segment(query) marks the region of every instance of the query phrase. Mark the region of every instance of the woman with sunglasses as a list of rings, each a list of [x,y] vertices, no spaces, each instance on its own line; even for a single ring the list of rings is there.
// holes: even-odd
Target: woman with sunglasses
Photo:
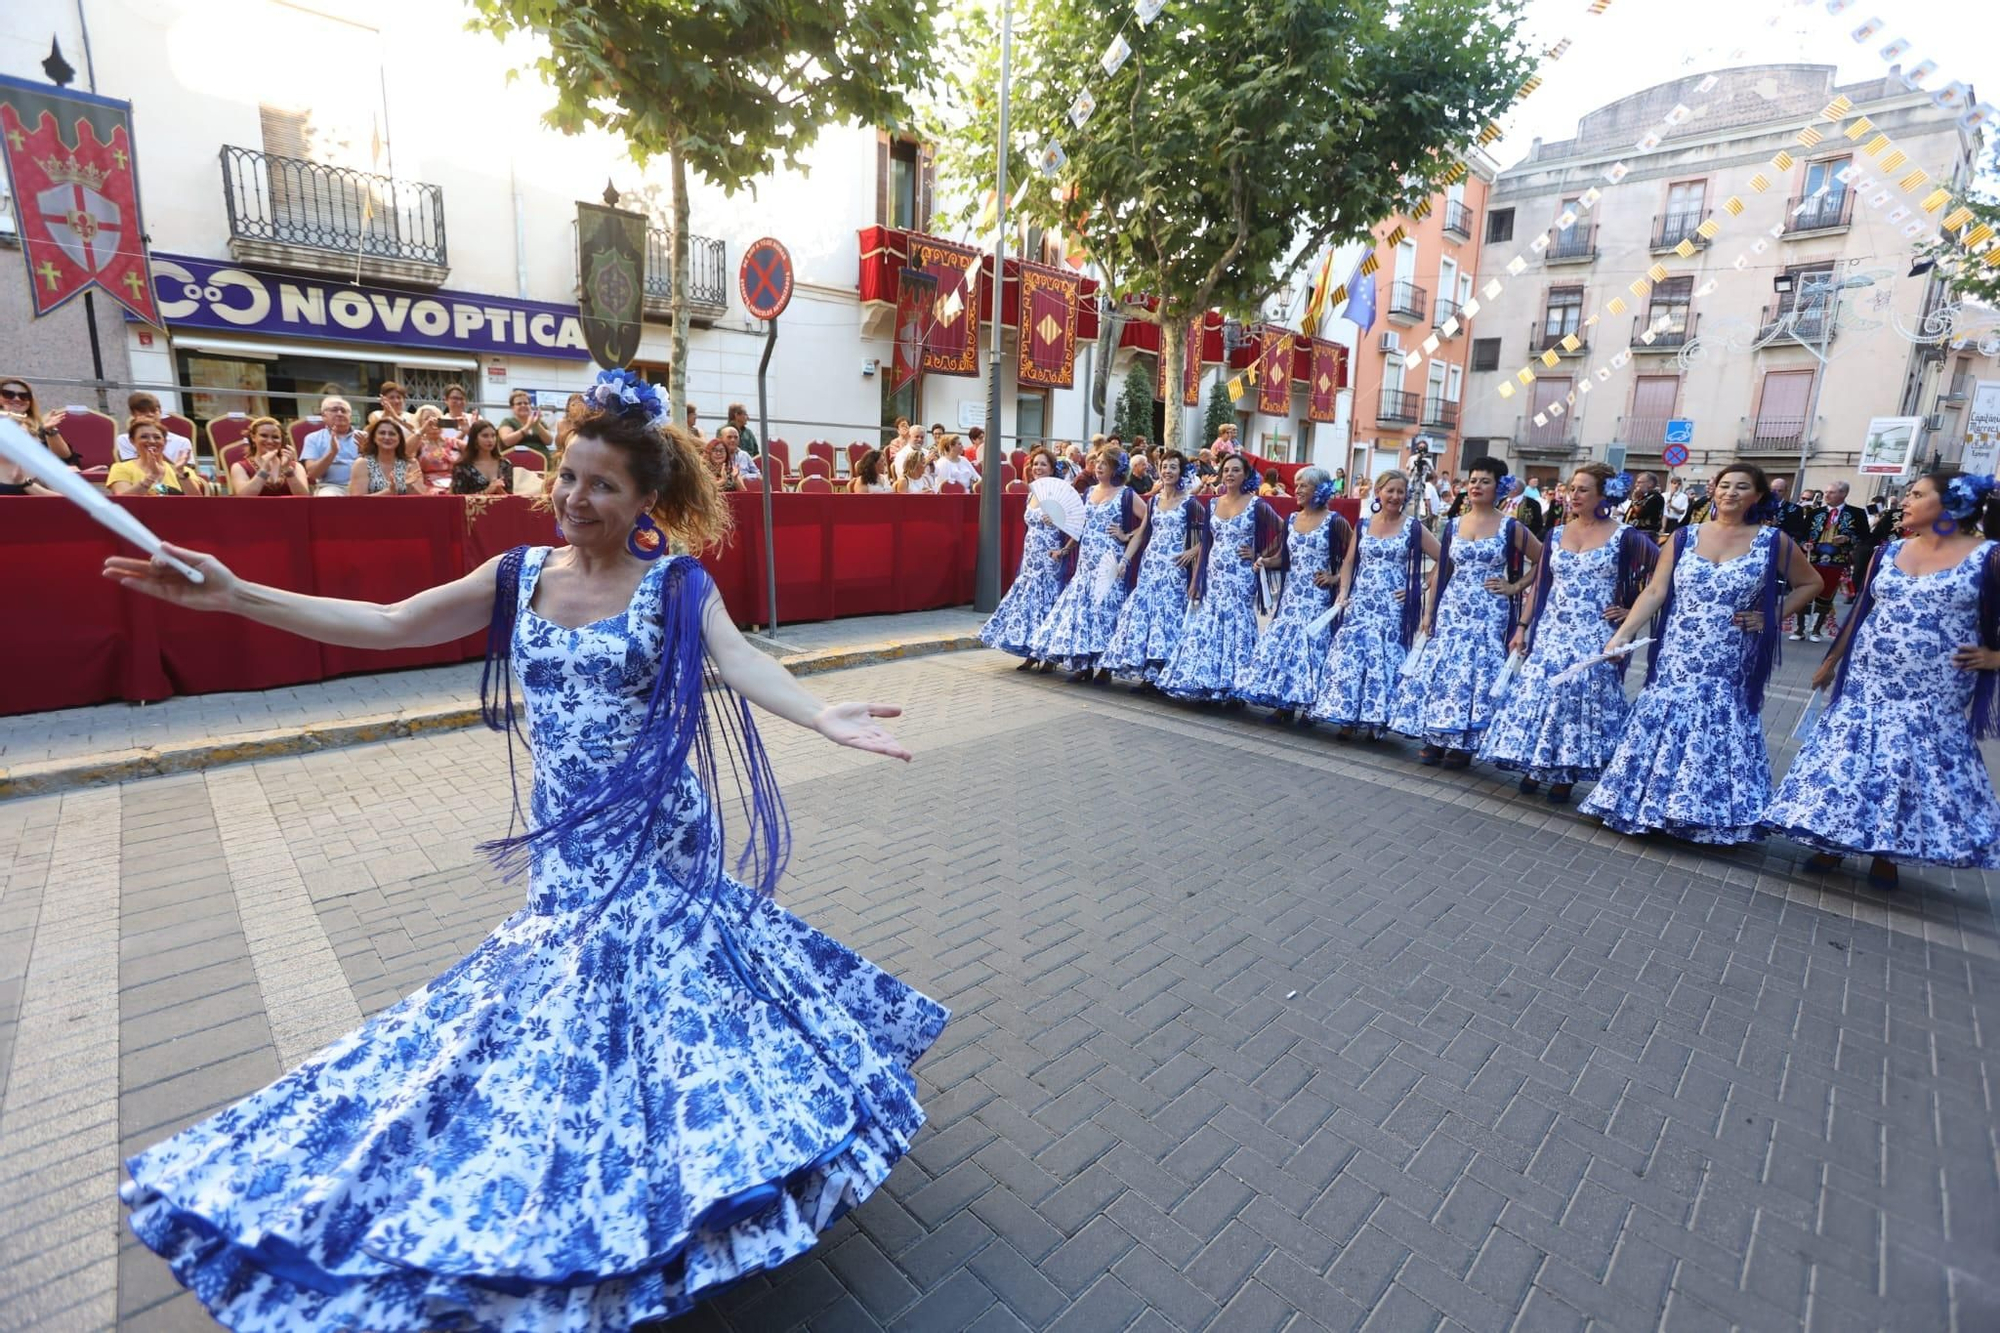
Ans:
[[[35,436],[58,458],[79,469],[82,465],[81,460],[60,432],[59,426],[66,414],[62,408],[54,409],[45,417],[40,413],[32,387],[24,380],[14,377],[0,378],[0,411]]]

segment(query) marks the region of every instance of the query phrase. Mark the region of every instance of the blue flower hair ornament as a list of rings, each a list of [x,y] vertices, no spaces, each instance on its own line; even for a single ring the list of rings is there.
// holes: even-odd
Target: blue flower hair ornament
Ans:
[[[1995,477],[1962,475],[1953,479],[1946,487],[1943,499],[1944,512],[1959,523],[1975,517],[1996,487]]]
[[[1768,522],[1776,518],[1780,512],[1780,502],[1774,493],[1767,493],[1750,507],[1745,517],[1749,522],[1759,524]]]
[[[1601,489],[1603,497],[1618,503],[1628,498],[1633,488],[1634,482],[1632,474],[1628,471],[1622,471],[1604,483]]]
[[[1495,487],[1495,496],[1497,501],[1505,501],[1512,493],[1517,483],[1517,478],[1510,474],[1504,474],[1497,479]]]
[[[1255,469],[1249,466],[1247,459],[1242,459],[1244,476],[1238,492],[1244,494],[1255,494],[1261,484],[1261,478]]]
[[[1114,476],[1115,480],[1122,483],[1129,476],[1130,452],[1121,448],[1116,452],[1114,460]]]
[[[1335,494],[1335,483],[1330,480],[1319,482],[1312,493],[1311,503],[1314,508],[1326,508]]]
[[[667,417],[666,408],[656,387],[630,371],[621,369],[602,370],[583,397],[593,410],[626,415],[641,415],[648,423],[659,424]]]

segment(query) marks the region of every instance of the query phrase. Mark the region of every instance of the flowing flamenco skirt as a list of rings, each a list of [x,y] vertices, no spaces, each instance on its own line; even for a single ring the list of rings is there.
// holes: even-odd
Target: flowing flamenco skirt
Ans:
[[[1045,620],[1029,642],[1030,655],[1040,660],[1053,661],[1071,670],[1095,670],[1112,636],[1126,598],[1126,586],[1122,578],[1115,578],[1102,601],[1095,594],[1099,581],[1093,566],[1085,565],[1062,592]]]
[[[1112,635],[1098,663],[1120,675],[1156,683],[1161,670],[1180,641],[1188,614],[1187,571],[1168,562],[1162,574],[1142,564],[1139,585],[1125,601]]]
[[[943,1028],[946,1010],[732,880],[709,912],[663,910],[659,882],[638,874],[603,902],[566,911],[523,909],[449,971],[252,1097],[131,1159],[123,1191],[135,1232],[224,1325],[237,1330],[616,1330],[682,1312],[740,1277],[787,1262],[883,1182],[923,1121],[910,1068]]]
[[[1388,723],[1406,653],[1400,639],[1400,620],[1392,613],[1358,615],[1352,603],[1333,637],[1319,691],[1309,711],[1312,718],[1344,726],[1380,729]]]
[[[1764,816],[1764,827],[1822,851],[1966,868],[2000,869],[2000,802],[1996,802],[1988,771],[1961,718],[1939,717],[1937,701],[1868,699],[1863,691],[1851,689],[1823,715],[1801,749]]]
[[[1475,611],[1448,619],[1442,609],[1439,616],[1440,632],[1425,643],[1420,660],[1402,675],[1391,712],[1390,729],[1435,746],[1456,750],[1475,750],[1497,710],[1490,694],[1506,663],[1505,603],[1480,589]],[[1464,586],[1455,581],[1445,594],[1449,598]]]
[[[1328,627],[1308,634],[1308,626],[1330,606],[1331,593],[1317,588],[1287,586],[1277,614],[1258,641],[1251,661],[1239,674],[1234,687],[1235,696],[1250,704],[1277,709],[1304,709],[1317,698],[1332,635]]]
[[[1757,840],[1771,785],[1768,753],[1760,722],[1735,688],[1713,678],[1645,688],[1634,703],[1620,738],[1594,789],[1578,809],[1629,835],[1657,830],[1691,842],[1728,845]]]
[[[1175,697],[1198,700],[1219,700],[1233,698],[1236,678],[1254,657],[1258,637],[1255,605],[1247,581],[1238,589],[1215,586],[1221,581],[1212,579],[1207,597],[1189,611],[1179,643],[1155,682],[1160,690]]]
[[[1065,541],[1061,532],[1046,522],[1030,522],[1019,571],[1009,591],[981,629],[979,637],[986,646],[1020,657],[1031,657],[1030,642],[1047,617],[1063,589],[1058,566],[1051,556]]]
[[[1624,693],[1622,675],[1617,665],[1604,662],[1588,669],[1581,677],[1558,688],[1551,682],[1571,661],[1560,658],[1543,661],[1532,655],[1521,665],[1519,678],[1487,730],[1478,752],[1478,759],[1552,785],[1595,780],[1611,758],[1631,707]]]

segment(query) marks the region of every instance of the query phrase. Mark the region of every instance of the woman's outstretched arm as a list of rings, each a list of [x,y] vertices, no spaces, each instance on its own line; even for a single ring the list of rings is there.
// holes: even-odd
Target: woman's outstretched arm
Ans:
[[[805,689],[779,662],[749,644],[731,620],[718,593],[711,590],[703,610],[703,630],[705,649],[723,683],[738,694],[776,716],[824,736],[834,743],[908,761],[912,754],[873,719],[901,716],[900,707],[860,702],[827,704]]]

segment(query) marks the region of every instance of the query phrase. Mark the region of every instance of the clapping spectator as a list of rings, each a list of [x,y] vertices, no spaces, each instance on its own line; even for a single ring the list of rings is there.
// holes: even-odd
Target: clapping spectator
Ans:
[[[128,420],[163,420],[163,410],[159,399],[149,392],[135,391],[127,396]],[[192,439],[169,431],[165,455],[168,461],[178,467],[193,462],[194,444]],[[114,462],[135,459],[138,453],[130,441],[129,429],[117,436],[114,445]]]
[[[451,489],[453,493],[463,495],[504,495],[510,492],[511,467],[501,452],[500,429],[492,422],[476,419],[470,426],[462,452],[452,472]]]
[[[571,393],[566,401],[564,413],[555,430],[554,448],[558,456],[565,447],[588,412],[588,404],[581,393]]]
[[[473,419],[467,408],[468,398],[467,390],[462,385],[455,383],[448,386],[444,392],[443,429],[456,430],[462,435],[470,426]]]
[[[452,473],[457,460],[458,451],[453,442],[443,435],[443,417],[436,407],[425,405],[418,410],[415,446],[418,464],[425,489],[433,494],[450,492]]]
[[[980,475],[976,467],[964,457],[961,438],[954,434],[946,434],[943,438],[940,456],[935,466],[933,474],[937,483],[957,482],[971,491],[979,484]]]
[[[865,452],[855,464],[848,485],[849,493],[888,493],[896,489],[882,475],[885,466],[883,450],[871,449]]]
[[[0,412],[40,440],[54,455],[74,468],[81,468],[81,462],[57,428],[66,414],[60,409],[52,410],[45,419],[39,412],[32,387],[24,380],[13,377],[0,378]],[[12,484],[30,484],[24,481]]]
[[[368,429],[363,452],[352,469],[348,494],[354,496],[382,494],[397,495],[424,494],[426,490],[421,470],[415,457],[411,438],[395,416],[379,416]]]
[[[742,476],[734,461],[734,454],[725,440],[719,436],[710,440],[706,447],[706,457],[712,473],[721,489],[726,492],[740,491],[743,486]]]
[[[1130,470],[1126,483],[1139,495],[1149,495],[1154,488],[1156,483],[1151,460],[1147,452],[1142,448],[1135,448],[1131,455]],[[1142,441],[1135,438],[1135,445],[1139,445]]]
[[[726,425],[737,432],[739,449],[754,459],[760,456],[760,446],[756,436],[749,426],[747,409],[742,403],[731,403],[726,411]]]
[[[734,427],[726,425],[717,435],[729,451],[734,465],[741,478],[745,481],[759,480],[761,475],[755,459],[746,451],[741,448],[739,432]]]
[[[326,396],[320,403],[321,429],[309,433],[302,442],[302,460],[308,480],[319,495],[342,495],[351,493],[352,468],[361,451],[361,440],[352,427],[352,410],[348,400],[339,396]]]
[[[499,422],[498,433],[502,449],[521,447],[535,448],[547,458],[554,445],[553,436],[531,394],[526,389],[514,389],[509,396],[509,414]]]
[[[176,465],[166,455],[168,439],[164,425],[155,419],[133,418],[128,423],[126,432],[135,448],[135,458],[115,462],[108,471],[106,485],[113,495],[206,495],[208,488],[192,463]]]
[[[310,483],[280,423],[267,416],[251,420],[246,436],[250,451],[229,465],[228,480],[231,493],[239,496],[310,495]]]
[[[406,410],[407,395],[405,389],[397,381],[385,380],[378,387],[379,408],[370,414],[367,422],[371,427],[375,421],[385,416],[393,418],[408,431],[415,429],[416,421]]]
[[[1286,495],[1286,490],[1281,481],[1281,475],[1276,468],[1267,468],[1262,475],[1262,479],[1259,488],[1259,496],[1267,498]]]

